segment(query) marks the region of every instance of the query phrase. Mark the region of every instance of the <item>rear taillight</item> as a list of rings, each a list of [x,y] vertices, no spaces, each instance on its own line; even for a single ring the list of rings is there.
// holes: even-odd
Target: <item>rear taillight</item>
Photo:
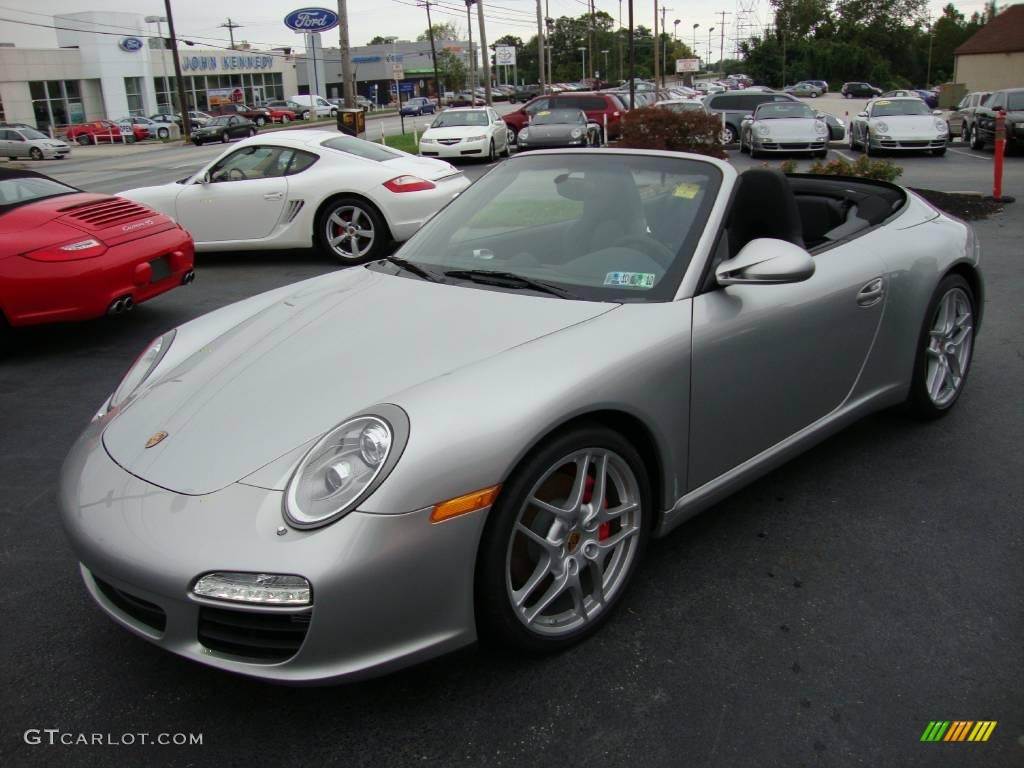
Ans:
[[[412,175],[403,175],[384,182],[384,186],[390,191],[396,193],[422,191],[434,189],[436,185],[431,182]]]
[[[38,261],[52,262],[80,260],[98,257],[106,252],[107,248],[103,243],[94,238],[89,238],[60,245],[49,246],[23,255],[27,258]]]

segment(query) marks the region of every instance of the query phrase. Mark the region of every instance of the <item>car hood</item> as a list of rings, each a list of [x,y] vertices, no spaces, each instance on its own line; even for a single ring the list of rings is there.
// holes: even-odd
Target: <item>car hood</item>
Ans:
[[[108,423],[102,438],[109,455],[127,471],[158,486],[191,496],[215,492],[326,432],[349,417],[378,403],[396,402],[398,393],[499,353],[608,312],[619,305],[567,300],[432,283],[356,267],[307,283],[205,343],[203,347],[159,374]],[[144,447],[151,436],[163,430],[168,436],[152,448]]]
[[[488,126],[450,126],[452,127],[431,128],[422,134],[423,138],[440,139],[464,139],[465,137],[487,135]]]
[[[755,136],[757,126],[767,126],[769,130],[768,138],[777,140],[798,139],[807,141],[818,137],[814,126],[819,120],[808,118],[777,118],[779,119],[759,120],[754,122]]]
[[[939,130],[935,124],[939,117],[929,114],[927,115],[900,115],[888,117],[872,117],[870,121],[873,127],[879,122],[885,123],[889,129],[887,133],[892,136],[915,136],[926,135],[932,139]]]
[[[527,126],[528,131],[527,140],[537,141],[548,139],[565,139],[570,137],[572,129],[579,129],[581,138],[585,134],[586,126],[575,124],[549,124],[545,125],[533,125]]]

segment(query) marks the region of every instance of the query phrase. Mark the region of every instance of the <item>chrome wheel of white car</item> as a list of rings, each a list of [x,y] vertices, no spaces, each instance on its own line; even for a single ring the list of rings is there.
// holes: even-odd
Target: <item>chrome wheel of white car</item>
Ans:
[[[477,596],[485,633],[501,641],[536,650],[558,650],[595,631],[621,596],[644,551],[650,494],[644,464],[637,452],[622,436],[603,427],[590,426],[570,431],[533,454],[506,484],[490,518],[478,567]]]
[[[949,411],[961,393],[967,378],[972,360],[975,320],[975,306],[973,293],[966,280],[958,275],[952,275],[942,280],[930,304],[925,326],[922,332],[917,366],[911,391],[911,400],[919,414],[928,417],[940,416]]]
[[[165,139],[169,138],[169,129],[165,128],[157,128],[157,137],[161,139]]]
[[[358,263],[374,259],[382,248],[386,239],[385,226],[380,217],[369,205],[353,198],[341,198],[326,207],[320,216],[318,230],[318,241],[343,263]]]
[[[732,127],[727,125],[722,131],[720,135],[721,144],[730,145],[736,141],[736,135]]]

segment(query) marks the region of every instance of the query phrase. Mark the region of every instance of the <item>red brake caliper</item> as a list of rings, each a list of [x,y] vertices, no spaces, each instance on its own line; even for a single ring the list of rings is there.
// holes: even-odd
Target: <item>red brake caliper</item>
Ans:
[[[586,479],[583,499],[583,503],[589,503],[592,497],[594,482],[594,478],[588,475]],[[610,535],[610,523],[607,522],[600,524],[598,532],[600,541],[606,540]],[[604,499],[603,506],[607,509],[607,499]]]

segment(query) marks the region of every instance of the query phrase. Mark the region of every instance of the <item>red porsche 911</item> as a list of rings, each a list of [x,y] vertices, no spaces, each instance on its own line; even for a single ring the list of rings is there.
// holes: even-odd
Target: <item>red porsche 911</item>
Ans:
[[[52,322],[83,320],[117,313],[193,280],[194,250],[192,237],[170,218],[124,198],[84,192],[36,172],[0,169],[0,325],[21,326]]]

